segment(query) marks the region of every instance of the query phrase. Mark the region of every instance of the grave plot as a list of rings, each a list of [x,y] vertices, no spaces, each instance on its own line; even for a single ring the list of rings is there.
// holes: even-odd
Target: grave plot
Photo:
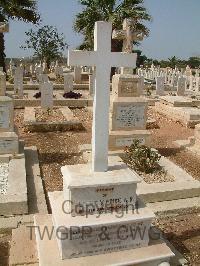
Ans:
[[[200,123],[200,110],[197,106],[199,105],[199,101],[194,99],[189,98],[182,96],[163,96],[165,97],[161,97],[161,101],[155,105],[156,109],[159,113],[163,114],[172,119],[179,122],[187,127],[192,128],[194,128],[196,124]]]
[[[13,103],[11,99],[3,95],[0,99],[0,214],[6,216],[10,215],[25,214],[28,212],[27,197],[26,172],[24,154],[22,145],[18,142],[18,137],[14,131],[13,118]]]
[[[46,83],[42,84],[41,89],[41,107],[35,107],[37,108],[31,107],[26,107],[24,115],[24,122],[25,130],[33,132],[36,131],[40,132],[45,131],[59,131],[78,130],[83,129],[82,125],[74,115],[68,107],[53,107],[53,84],[49,82]]]
[[[45,110],[41,108],[37,107],[27,107],[25,108],[24,117],[24,127],[26,131],[35,132],[44,132],[59,131],[82,130],[84,129],[82,123],[76,118],[71,110],[67,107],[55,107],[48,110]]]
[[[160,264],[164,262],[168,263],[174,255],[173,253],[163,240],[154,241],[150,241],[149,236],[149,232],[154,215],[138,198],[136,194],[137,184],[141,181],[137,174],[133,172],[117,157],[108,156],[109,122],[109,100],[105,101],[105,99],[109,99],[109,84],[110,70],[112,66],[132,67],[136,62],[136,56],[123,53],[111,53],[111,38],[112,27],[111,23],[103,22],[96,22],[95,27],[96,50],[92,52],[82,51],[70,51],[68,57],[69,65],[96,65],[96,82],[94,106],[94,119],[92,143],[93,157],[92,164],[79,164],[62,166],[63,184],[64,182],[63,191],[50,193],[49,194],[50,203],[52,208],[52,215],[39,216],[35,215],[35,225],[43,228],[45,224],[50,228],[54,227],[57,230],[60,225],[65,226],[68,230],[72,225],[82,228],[86,226],[92,230],[86,239],[81,238],[80,232],[73,231],[72,240],[68,239],[61,239],[64,234],[64,230],[60,231],[60,240],[56,239],[55,234],[50,241],[45,237],[44,241],[41,241],[38,230],[35,229],[38,260],[40,265],[78,265],[82,264],[93,265],[105,265],[105,261],[112,265],[123,264],[126,257],[126,264]],[[117,229],[121,226],[126,226],[136,231],[136,228],[145,229],[145,234],[142,239],[138,234],[135,239],[131,239],[131,232],[122,229],[121,234],[122,238],[127,235],[125,240],[119,238]],[[110,212],[106,212],[106,203],[108,203],[108,210],[113,210],[122,209],[127,206],[128,208],[127,213],[122,216],[117,218]],[[61,207],[64,200],[69,200],[78,207],[74,213],[73,204],[69,206],[71,213],[65,214]],[[101,230],[107,228],[110,239],[101,239]],[[84,208],[90,204],[89,212],[85,212],[80,205],[82,201]],[[137,210],[133,213],[132,207],[137,204]],[[101,220],[95,216],[101,211]],[[88,213],[92,214],[87,219],[83,214]],[[47,250],[52,250],[47,257]],[[103,63],[105,68],[100,68]],[[99,204],[94,206],[95,201]]]

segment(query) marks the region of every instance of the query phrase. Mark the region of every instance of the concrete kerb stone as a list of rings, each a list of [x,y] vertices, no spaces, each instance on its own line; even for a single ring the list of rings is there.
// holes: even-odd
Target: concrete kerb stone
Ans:
[[[20,158],[8,157],[9,159],[9,166],[8,185],[8,189],[6,195],[0,195],[0,214],[4,216],[17,215],[26,214],[28,213],[27,196],[26,175],[25,162],[25,158]]]
[[[16,228],[20,225],[32,224],[33,222],[33,214],[39,213],[40,214],[46,214],[48,213],[45,195],[43,187],[42,180],[40,173],[39,162],[38,157],[37,148],[33,146],[34,147],[26,147],[25,149],[26,167],[27,183],[28,199],[28,207],[26,203],[26,206],[28,215],[22,215],[10,216],[6,217],[0,216],[0,232],[9,231]],[[19,166],[16,167],[19,168]],[[18,184],[17,187],[19,187]]]

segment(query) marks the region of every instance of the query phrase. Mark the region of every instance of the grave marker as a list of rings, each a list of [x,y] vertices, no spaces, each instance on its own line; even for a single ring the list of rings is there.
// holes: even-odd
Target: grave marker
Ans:
[[[164,86],[165,78],[160,76],[159,75],[156,79],[156,94],[162,96],[164,96]]]
[[[53,108],[53,83],[49,82],[44,82],[41,86],[41,107],[44,109],[49,109]]]
[[[6,90],[6,74],[4,72],[0,72],[0,96],[5,96]]]
[[[125,19],[123,23],[123,30],[114,30],[112,35],[112,39],[123,40],[123,47],[122,51],[131,54],[133,51],[133,42],[135,41],[139,41],[143,40],[144,36],[144,34],[140,31],[135,31],[135,21],[132,19]],[[132,68],[122,68],[121,70],[121,74],[133,74],[134,62]]]
[[[186,78],[184,77],[180,77],[178,78],[177,89],[177,95],[180,96],[184,96],[186,88]]]
[[[72,74],[64,74],[64,92],[67,93],[71,91],[73,91],[73,82],[74,78]]]
[[[94,101],[94,113],[93,126],[92,149],[92,165],[93,171],[98,172],[108,171],[108,150],[109,128],[109,113],[110,91],[110,75],[111,67],[136,67],[136,62],[137,54],[132,54],[111,52],[111,42],[112,24],[105,22],[98,22],[95,24],[94,43],[94,51],[69,51],[68,58],[68,65],[72,65],[79,66],[83,65],[90,66],[96,66],[96,79]]]

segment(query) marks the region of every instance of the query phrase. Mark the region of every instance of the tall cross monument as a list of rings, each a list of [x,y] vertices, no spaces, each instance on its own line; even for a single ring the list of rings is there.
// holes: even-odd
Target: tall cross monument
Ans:
[[[110,94],[110,77],[111,67],[136,67],[137,54],[134,54],[111,52],[111,46],[112,24],[108,22],[99,21],[95,23],[94,38],[94,51],[68,51],[68,65],[79,66],[83,65],[88,66],[96,67],[95,89],[94,94],[93,117],[92,142],[92,170],[95,172],[104,172],[108,170],[108,150],[109,128],[109,116]]]
[[[114,30],[112,35],[112,39],[121,40],[123,40],[123,47],[122,51],[131,54],[133,51],[133,42],[140,41],[142,41],[144,37],[144,34],[140,31],[136,31],[135,28],[135,20],[128,18],[129,19],[125,19],[123,23],[123,30]],[[133,70],[134,66],[134,63],[131,67],[131,69],[129,68],[122,68],[121,71],[122,74],[133,74]]]

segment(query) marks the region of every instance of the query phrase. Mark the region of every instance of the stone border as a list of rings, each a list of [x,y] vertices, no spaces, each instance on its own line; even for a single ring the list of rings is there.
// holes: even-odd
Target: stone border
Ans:
[[[26,147],[24,151],[25,153],[26,178],[27,180],[28,203],[28,215],[19,215],[21,216],[15,215],[16,216],[6,217],[0,216],[0,233],[7,232],[18,227],[19,224],[29,224],[33,223],[33,215],[37,213],[43,214],[47,214],[48,213],[46,200],[43,187],[39,164],[37,148],[33,146],[31,147]],[[2,160],[6,161],[5,155]],[[9,160],[8,156],[7,160]],[[16,167],[19,168],[19,166]]]
[[[0,195],[0,215],[6,216],[15,215],[28,214],[27,193],[26,176],[25,159],[24,157],[20,158],[12,158],[8,156],[7,158],[9,162],[8,188],[7,193],[6,195]],[[4,161],[6,159],[5,155],[4,157]]]
[[[43,132],[62,131],[79,130],[83,130],[84,128],[81,122],[75,117],[74,117],[72,112],[69,108],[65,107],[60,107],[59,109],[62,113],[65,119],[65,121],[59,122],[37,122],[36,120],[35,111],[35,107],[27,107],[25,108],[24,117],[24,125],[25,131],[36,132]]]
[[[144,181],[139,184],[138,185],[138,195],[147,203],[158,202],[182,199],[197,197],[200,195],[200,182],[196,180],[184,170],[166,158],[165,157],[161,157],[160,164],[168,173],[168,174],[173,176],[175,177],[175,181],[174,182],[170,182],[156,183],[148,184]]]

